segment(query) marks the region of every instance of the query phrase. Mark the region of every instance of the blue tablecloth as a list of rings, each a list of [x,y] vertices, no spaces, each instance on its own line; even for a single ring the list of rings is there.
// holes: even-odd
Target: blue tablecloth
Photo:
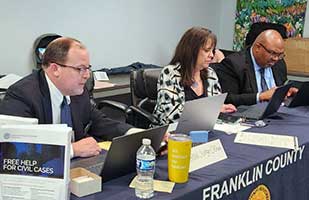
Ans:
[[[263,189],[259,191],[266,195],[270,195],[272,200],[290,200],[294,199],[301,200],[309,200],[309,174],[307,171],[309,168],[309,148],[308,144],[309,140],[309,118],[305,114],[291,115],[286,111],[271,118],[265,120],[268,125],[262,128],[253,128],[248,131],[271,133],[296,136],[298,137],[300,149],[297,151],[287,149],[241,144],[234,143],[235,135],[228,135],[219,131],[215,131],[210,134],[210,140],[220,139],[226,152],[228,159],[224,160],[191,173],[188,183],[184,184],[176,184],[172,194],[156,192],[154,199],[202,199],[206,200],[211,199],[229,199],[233,200],[240,199],[248,199],[253,190],[261,185],[265,185],[269,189],[269,194]],[[134,189],[129,188],[128,186],[135,173],[128,175],[103,184],[103,192],[80,198],[71,195],[71,199],[95,200],[102,199],[136,199]],[[167,180],[167,159],[164,157],[157,160],[155,178],[161,180]]]

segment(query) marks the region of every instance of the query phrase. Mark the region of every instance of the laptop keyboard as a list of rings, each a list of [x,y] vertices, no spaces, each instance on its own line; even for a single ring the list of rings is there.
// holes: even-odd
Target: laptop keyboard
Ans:
[[[264,111],[265,110],[261,110],[261,108],[253,106],[246,110],[241,113],[243,116],[243,117],[251,119],[257,119],[261,117]]]
[[[263,113],[265,110],[258,106],[252,105],[254,106],[241,106],[237,107],[237,112],[231,115],[244,118],[253,119],[260,119],[258,118],[262,117]]]
[[[100,162],[102,163],[98,163],[94,165],[92,165],[88,167],[86,167],[86,169],[93,173],[97,175],[100,175],[102,171],[104,162]]]
[[[86,169],[98,175],[100,175],[102,171],[105,158],[107,154],[105,152],[104,154],[100,154],[97,156],[86,158],[77,158],[72,160],[71,163],[71,168],[81,167]]]

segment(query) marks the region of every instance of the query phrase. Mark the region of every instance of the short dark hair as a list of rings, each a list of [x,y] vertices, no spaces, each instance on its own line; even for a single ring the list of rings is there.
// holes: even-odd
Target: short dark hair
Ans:
[[[76,45],[77,43],[80,48],[85,49],[85,46],[79,41],[75,39],[71,38],[69,38],[61,37],[51,42],[47,47],[43,55],[42,62],[42,66],[44,67],[48,67],[50,63],[54,62],[61,63],[65,63],[67,59],[67,55],[70,49],[75,42]]]
[[[206,28],[200,27],[192,27],[184,33],[177,46],[173,57],[169,64],[173,65],[180,64],[181,84],[184,86],[190,86],[193,82],[192,78],[198,55],[200,49],[206,44],[209,39],[211,40],[214,48],[216,47],[217,40],[216,35]],[[207,77],[207,69],[201,75]]]

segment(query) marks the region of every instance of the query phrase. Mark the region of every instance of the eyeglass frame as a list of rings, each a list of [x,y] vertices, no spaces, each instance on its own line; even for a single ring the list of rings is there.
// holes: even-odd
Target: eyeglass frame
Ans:
[[[81,75],[84,74],[88,69],[90,73],[91,69],[92,66],[90,65],[87,67],[77,67],[69,65],[61,64],[62,63],[52,62],[62,67],[66,67],[71,68],[77,71],[79,71],[80,76]]]
[[[277,53],[273,51],[266,48],[262,43],[257,43],[261,45],[266,52],[270,54],[270,56],[274,58],[275,57],[276,57],[280,60],[281,60],[286,56],[284,52],[282,53]]]

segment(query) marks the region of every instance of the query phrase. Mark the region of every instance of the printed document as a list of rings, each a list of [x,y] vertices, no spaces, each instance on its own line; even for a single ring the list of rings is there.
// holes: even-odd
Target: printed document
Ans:
[[[63,125],[18,125],[0,125],[0,199],[4,200],[15,199],[33,200],[46,199],[51,200],[68,199],[69,192],[68,188],[69,184],[70,152],[70,144],[72,129]]]

